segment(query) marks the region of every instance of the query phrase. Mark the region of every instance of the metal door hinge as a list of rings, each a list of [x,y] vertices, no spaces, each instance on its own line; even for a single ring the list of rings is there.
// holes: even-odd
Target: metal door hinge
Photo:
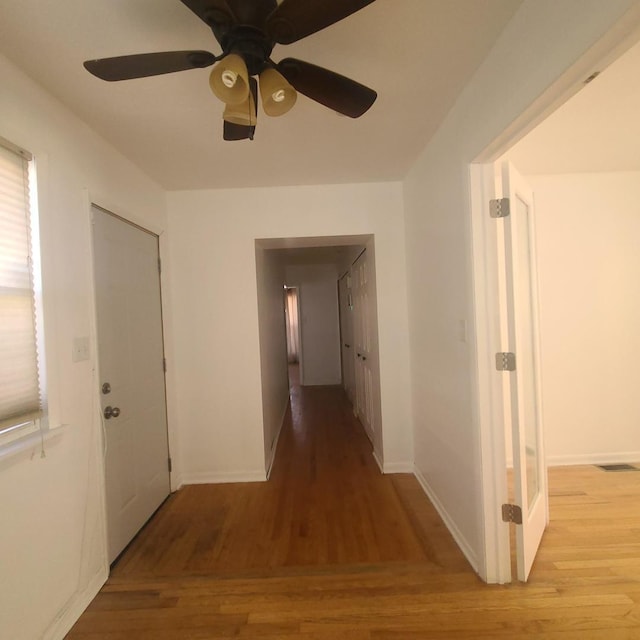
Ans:
[[[502,218],[510,216],[510,202],[509,198],[502,198],[498,199],[490,199],[490,218]]]
[[[168,470],[171,474],[172,470],[172,460],[169,456],[168,461]]]
[[[523,523],[522,510],[519,505],[511,504],[502,504],[502,518],[503,522],[513,523],[520,525]]]
[[[496,354],[496,369],[499,371],[516,371],[516,358],[514,353],[510,352],[501,352]]]

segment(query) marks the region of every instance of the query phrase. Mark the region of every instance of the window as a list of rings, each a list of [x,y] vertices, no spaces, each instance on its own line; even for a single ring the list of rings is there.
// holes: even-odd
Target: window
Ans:
[[[44,367],[41,336],[42,330],[39,255],[36,249],[38,235],[37,216],[33,214],[36,200],[33,191],[33,162],[29,154],[0,139],[0,447],[46,428],[45,409],[46,404],[43,379]]]

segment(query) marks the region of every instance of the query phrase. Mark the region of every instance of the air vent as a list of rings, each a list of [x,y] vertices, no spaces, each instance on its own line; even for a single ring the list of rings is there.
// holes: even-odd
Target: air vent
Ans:
[[[595,465],[600,469],[606,471],[616,472],[627,471],[640,471],[640,469],[632,465],[628,464],[607,464],[603,465]]]

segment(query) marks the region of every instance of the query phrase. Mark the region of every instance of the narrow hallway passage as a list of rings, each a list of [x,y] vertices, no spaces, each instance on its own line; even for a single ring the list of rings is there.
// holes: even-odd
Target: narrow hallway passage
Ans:
[[[186,575],[228,575],[264,569],[389,562],[425,562],[437,565],[456,557],[465,562],[413,476],[406,474],[383,476],[373,458],[371,446],[341,387],[301,387],[295,383],[296,367],[292,367],[291,403],[281,433],[275,462],[269,482],[186,486],[173,495],[133,542],[113,570],[112,577]]]

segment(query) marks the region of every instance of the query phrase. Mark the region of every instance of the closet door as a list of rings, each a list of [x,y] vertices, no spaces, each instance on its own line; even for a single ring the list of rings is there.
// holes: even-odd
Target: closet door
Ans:
[[[343,386],[351,403],[355,406],[355,366],[354,364],[355,352],[353,322],[353,300],[351,286],[352,277],[349,271],[338,281],[340,316],[341,353],[342,365],[342,380]]]
[[[109,562],[117,557],[170,493],[170,482],[165,390],[164,357],[159,265],[158,237],[94,206],[93,223],[95,275],[101,405],[104,431],[108,544]]]
[[[354,264],[352,268],[353,279],[354,329],[355,354],[356,412],[369,438],[373,443],[373,377],[371,351],[371,337],[370,278],[369,268],[366,251],[364,251]]]

